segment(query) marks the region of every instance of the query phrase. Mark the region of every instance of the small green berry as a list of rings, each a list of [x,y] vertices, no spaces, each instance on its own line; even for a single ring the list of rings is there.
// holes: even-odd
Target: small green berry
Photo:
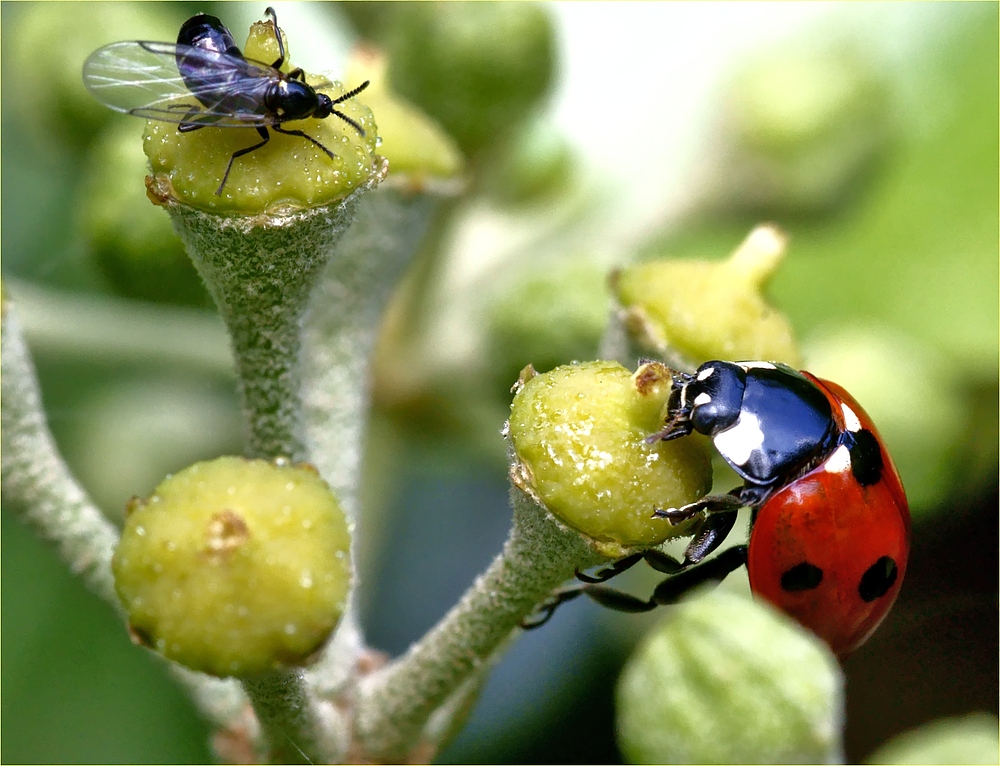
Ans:
[[[223,457],[191,466],[163,481],[148,499],[131,502],[122,535],[112,561],[116,588],[129,616],[130,631],[137,641],[192,669],[220,676],[247,676],[303,663],[320,649],[337,624],[344,609],[351,578],[349,528],[338,501],[313,468],[236,457]]]
[[[498,292],[489,305],[486,325],[488,353],[484,361],[506,388],[528,359],[540,369],[547,369],[576,360],[594,358],[607,323],[610,304],[606,284],[607,268],[594,262],[567,258],[554,263],[546,261],[519,274],[516,280]]]
[[[995,715],[984,713],[975,713],[964,716],[937,720],[896,736],[871,755],[867,762],[871,764],[971,764],[998,764],[1000,749],[999,721]]]
[[[753,231],[729,259],[722,261],[683,260],[666,259],[639,264],[623,269],[615,278],[613,287],[619,302],[626,309],[628,325],[641,344],[654,353],[670,357],[678,354],[694,367],[710,359],[760,359],[783,362],[798,368],[799,357],[789,321],[763,298],[762,291],[784,255],[785,235],[774,227],[762,225]]]
[[[842,676],[837,662],[825,645],[766,604],[722,590],[699,594],[674,607],[634,654],[620,676],[616,696],[617,739],[629,763],[827,763],[839,757],[842,720]]]
[[[719,179],[730,204],[744,209],[772,211],[823,212],[842,202],[854,192],[887,148],[893,132],[893,113],[890,91],[877,63],[858,46],[843,46],[836,50],[770,49],[744,64],[727,90],[722,142],[728,146],[724,175]]]
[[[472,155],[508,134],[538,106],[549,89],[555,75],[556,43],[552,17],[545,7],[532,3],[454,3],[403,3],[394,15],[392,33],[387,36],[390,81],[397,92],[423,109],[447,130],[467,155]]]
[[[574,186],[576,179],[577,161],[572,148],[565,136],[554,129],[548,122],[533,121],[523,126],[484,173],[483,191],[500,205],[523,208],[531,205],[549,204],[565,196]]]
[[[689,533],[689,525],[672,526],[652,516],[654,509],[679,506],[705,495],[711,487],[711,466],[706,443],[700,437],[648,444],[645,438],[662,427],[662,411],[671,387],[670,370],[658,363],[643,365],[634,375],[617,363],[599,361],[563,366],[524,381],[512,402],[508,433],[524,474],[528,474],[532,491],[558,519],[593,539],[610,555],[622,555],[625,548],[656,546],[667,538]]]

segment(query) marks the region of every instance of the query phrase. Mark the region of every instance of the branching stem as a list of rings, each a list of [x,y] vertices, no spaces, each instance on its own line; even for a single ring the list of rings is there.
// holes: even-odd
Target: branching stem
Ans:
[[[356,714],[356,739],[366,757],[375,762],[401,762],[421,746],[420,736],[433,712],[461,685],[484,668],[498,648],[534,607],[577,570],[608,561],[593,550],[579,534],[561,525],[515,485],[511,493],[514,515],[513,527],[501,553],[440,622],[400,658],[362,683]]]

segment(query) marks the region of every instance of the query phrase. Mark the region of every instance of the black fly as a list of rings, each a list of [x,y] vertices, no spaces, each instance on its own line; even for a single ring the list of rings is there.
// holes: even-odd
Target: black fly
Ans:
[[[221,195],[234,160],[264,146],[270,139],[269,128],[310,141],[332,159],[336,156],[318,141],[301,131],[281,128],[284,122],[337,115],[364,137],[365,131],[357,122],[335,108],[368,87],[368,81],[333,100],[306,83],[302,68],[286,74],[279,70],[286,57],[274,10],[269,7],[264,13],[272,20],[280,56],[271,65],[245,58],[227,28],[215,16],[200,14],[188,19],[179,30],[177,44],[145,41],[119,42],[102,47],[89,56],[82,69],[85,86],[99,101],[115,110],[145,118],[177,123],[179,132],[188,132],[206,127],[255,128],[262,141],[232,154],[216,194]],[[184,103],[178,99],[192,96],[199,103]]]

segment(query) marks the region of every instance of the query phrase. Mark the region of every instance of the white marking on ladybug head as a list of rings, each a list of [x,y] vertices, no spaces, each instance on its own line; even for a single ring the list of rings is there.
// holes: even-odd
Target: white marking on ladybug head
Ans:
[[[846,445],[840,445],[826,460],[823,467],[826,472],[833,473],[842,473],[851,469],[851,462],[850,453]]]
[[[716,448],[725,459],[734,465],[742,467],[748,463],[753,452],[760,449],[764,441],[764,437],[758,418],[750,412],[742,412],[736,422],[729,428],[715,435],[713,439]]]
[[[765,361],[743,361],[736,364],[745,371],[752,369],[776,369],[775,364]]]
[[[863,428],[856,413],[845,403],[841,402],[841,406],[847,430],[851,432],[859,432]]]
[[[711,402],[711,397],[707,392],[702,392],[697,395],[693,401],[694,406],[700,406]]]
[[[709,367],[700,371],[697,375],[697,381],[703,381],[715,374],[715,367]]]

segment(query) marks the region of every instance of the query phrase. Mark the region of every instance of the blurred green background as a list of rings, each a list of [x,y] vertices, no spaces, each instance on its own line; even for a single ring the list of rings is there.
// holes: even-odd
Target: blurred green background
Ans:
[[[792,235],[788,255],[771,286],[770,297],[792,319],[810,370],[845,384],[879,423],[908,488],[915,523],[910,568],[898,604],[872,641],[847,662],[846,758],[861,762],[896,733],[948,716],[998,710],[997,552],[998,252],[998,12],[996,3],[795,4],[558,4],[518,8],[451,6],[449,26],[428,7],[391,3],[278,4],[296,63],[337,73],[359,37],[388,50],[393,85],[453,132],[470,160],[470,192],[445,213],[389,313],[374,366],[374,404],[364,472],[363,608],[370,643],[396,654],[435,623],[500,548],[509,524],[502,426],[517,370],[595,357],[610,305],[604,281],[609,268],[645,258],[727,256],[756,222],[775,221]],[[119,520],[128,496],[148,493],[165,474],[199,459],[240,450],[238,413],[224,335],[164,215],[144,198],[141,122],[100,108],[79,83],[81,62],[95,47],[121,39],[173,39],[182,20],[199,10],[219,14],[238,38],[264,10],[253,3],[2,3],[2,277],[27,329],[52,429],[71,467],[109,517]],[[202,762],[210,759],[206,728],[157,662],[130,644],[121,626],[16,519],[2,513],[2,760],[9,762]],[[617,762],[611,689],[627,654],[656,617],[609,614],[583,601],[564,606],[544,630],[524,635],[497,667],[467,728],[439,760],[446,762]],[[455,71],[504,75],[497,83],[455,78]],[[629,574],[635,592],[648,592],[656,578]],[[502,14],[517,35],[490,33]],[[461,93],[494,93],[481,104]]]

